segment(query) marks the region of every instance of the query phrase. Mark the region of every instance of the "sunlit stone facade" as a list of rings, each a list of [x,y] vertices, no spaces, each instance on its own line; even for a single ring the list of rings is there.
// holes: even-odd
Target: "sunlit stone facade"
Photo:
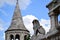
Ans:
[[[49,13],[48,14],[50,18],[51,27],[48,33],[42,36],[40,33],[38,37],[38,35],[36,36],[33,35],[31,39],[31,40],[60,40],[60,19],[58,22],[58,17],[60,14],[60,0],[53,0],[46,6],[49,10]],[[42,31],[42,30],[41,29],[41,31]],[[36,39],[34,39],[34,38],[35,38]]]

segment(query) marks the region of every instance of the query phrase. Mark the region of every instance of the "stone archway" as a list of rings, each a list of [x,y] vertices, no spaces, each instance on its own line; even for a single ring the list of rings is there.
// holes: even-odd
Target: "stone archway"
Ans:
[[[18,34],[15,36],[15,40],[20,40],[20,36]]]
[[[24,40],[28,39],[27,38],[27,35],[25,35],[24,38]]]
[[[60,13],[58,16],[58,21],[60,24]]]
[[[12,35],[10,35],[10,40],[14,40],[14,36]]]

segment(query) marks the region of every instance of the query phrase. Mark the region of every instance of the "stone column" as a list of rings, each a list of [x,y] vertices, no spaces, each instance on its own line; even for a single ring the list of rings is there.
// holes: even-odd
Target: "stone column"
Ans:
[[[14,36],[14,39],[12,40],[17,40],[15,38],[15,34]]]
[[[10,34],[7,34],[7,39],[5,40],[10,40]]]
[[[20,38],[20,40],[24,40],[24,35],[25,34],[21,33]]]
[[[7,40],[7,34],[5,32],[5,40]]]
[[[50,15],[51,27],[51,31],[56,29],[56,28],[58,24],[58,15],[54,15],[56,14],[53,12],[50,13],[53,15]]]
[[[21,37],[20,33],[19,36]],[[21,40],[20,37],[19,40]]]

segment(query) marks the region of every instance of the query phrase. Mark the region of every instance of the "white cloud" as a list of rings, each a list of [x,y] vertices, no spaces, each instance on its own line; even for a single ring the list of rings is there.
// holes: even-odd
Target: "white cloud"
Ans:
[[[27,15],[23,17],[23,20],[26,27],[30,32],[31,35],[33,35],[34,31],[33,30],[33,26],[32,21],[35,19],[39,19],[32,15]],[[45,19],[40,19],[40,21],[39,21],[41,25],[42,25],[46,32],[48,32],[50,28],[50,21]]]
[[[30,33],[32,36],[34,32],[33,29],[32,21],[35,19],[38,19],[34,16],[30,15],[27,15],[23,17],[23,20],[26,27],[30,32]]]
[[[3,20],[0,19],[0,31],[3,31],[4,30],[3,25],[4,24]]]
[[[50,20],[42,19],[40,19],[40,23],[43,27],[45,29],[46,33],[49,31],[50,27]]]
[[[27,7],[31,2],[31,0],[19,0],[19,5],[22,10],[26,9]],[[14,5],[16,4],[16,0],[0,0],[0,7],[1,7],[6,3],[13,6]]]
[[[22,9],[26,9],[27,8],[30,3],[31,5],[31,0],[19,0],[20,8]]]
[[[7,12],[1,9],[0,10],[1,14],[8,17],[9,15],[10,14],[6,13]]]
[[[3,33],[3,37],[1,37],[5,40],[5,33]]]
[[[5,33],[2,32],[5,32],[6,28],[7,30],[7,25],[9,25],[9,22],[6,22],[0,18],[0,32],[4,35],[0,38],[3,38],[5,40]],[[0,34],[0,36],[1,36],[1,35]]]
[[[3,25],[0,25],[0,31],[4,30],[5,29],[1,26]]]
[[[7,22],[6,22],[0,18],[0,31],[5,31],[9,25],[11,23]]]

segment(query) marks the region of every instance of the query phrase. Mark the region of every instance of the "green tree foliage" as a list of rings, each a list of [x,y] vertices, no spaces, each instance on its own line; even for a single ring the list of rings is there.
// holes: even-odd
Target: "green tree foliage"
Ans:
[[[30,33],[26,38],[26,40],[30,40]]]

